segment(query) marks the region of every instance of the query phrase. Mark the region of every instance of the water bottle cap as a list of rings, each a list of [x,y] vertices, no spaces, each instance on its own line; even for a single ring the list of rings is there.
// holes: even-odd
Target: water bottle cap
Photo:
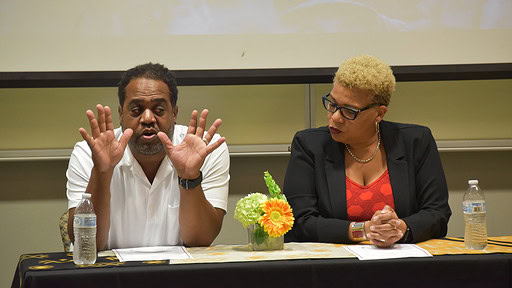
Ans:
[[[82,199],[90,199],[91,198],[91,194],[89,193],[83,193],[82,195]]]
[[[468,180],[468,184],[471,185],[477,185],[479,183],[478,180]]]

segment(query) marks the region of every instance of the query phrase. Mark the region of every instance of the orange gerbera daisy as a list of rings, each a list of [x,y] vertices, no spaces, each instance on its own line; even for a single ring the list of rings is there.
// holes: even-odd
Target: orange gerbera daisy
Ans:
[[[279,237],[283,235],[290,230],[294,222],[294,218],[292,212],[292,210],[288,203],[284,200],[275,198],[272,198],[261,204],[264,212],[264,215],[260,218],[259,223],[263,227],[265,232],[272,237]]]

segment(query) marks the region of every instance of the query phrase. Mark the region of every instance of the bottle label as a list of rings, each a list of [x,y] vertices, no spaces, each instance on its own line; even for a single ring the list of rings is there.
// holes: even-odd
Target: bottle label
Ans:
[[[96,227],[96,216],[74,216],[74,227],[81,228],[92,228]]]
[[[467,202],[463,203],[463,210],[465,214],[480,213],[485,213],[486,211],[485,202]]]

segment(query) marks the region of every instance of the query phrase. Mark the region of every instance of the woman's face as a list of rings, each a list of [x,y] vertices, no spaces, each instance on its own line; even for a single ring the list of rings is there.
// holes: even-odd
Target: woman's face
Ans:
[[[328,111],[328,124],[331,136],[335,141],[351,145],[364,144],[371,140],[372,136],[376,136],[376,122],[380,122],[382,118],[387,110],[386,106],[375,106],[366,110],[359,112],[354,120],[349,120],[343,117],[340,110],[333,113]],[[357,109],[362,109],[373,104],[371,95],[369,91],[363,89],[355,88],[349,89],[338,83],[334,83],[329,99],[335,104],[340,107],[347,107]]]

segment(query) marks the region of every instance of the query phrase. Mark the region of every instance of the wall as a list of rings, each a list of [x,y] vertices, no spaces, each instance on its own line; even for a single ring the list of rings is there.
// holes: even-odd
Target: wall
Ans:
[[[393,95],[385,119],[391,121],[421,124],[429,127],[432,131],[436,140],[469,140],[500,139],[512,139],[512,122],[509,109],[512,105],[512,79],[500,80],[448,81],[398,82]],[[324,126],[327,122],[324,109],[321,103],[321,96],[330,91],[332,85],[326,84],[313,85],[315,101],[316,126]]]
[[[179,87],[178,112],[178,123],[188,125],[191,110],[209,108],[209,124],[216,118],[222,118],[224,122],[219,131],[227,140],[229,145],[254,144],[289,144],[295,132],[308,127],[307,119],[307,97],[311,93],[312,126],[318,127],[326,124],[325,111],[321,103],[321,96],[330,91],[332,84],[316,84],[312,85],[290,84],[291,85],[195,86]],[[430,127],[437,140],[492,139],[512,139],[511,121],[509,117],[509,107],[512,107],[512,79],[501,80],[446,81],[428,82],[399,82],[392,98],[386,120],[422,124]],[[114,124],[118,125],[117,88],[19,88],[17,89],[0,89],[0,113],[3,121],[0,121],[0,132],[5,135],[0,142],[0,150],[45,149],[71,148],[81,137],[78,132],[78,127],[88,127],[85,111],[94,108],[97,103],[112,107]]]
[[[3,234],[0,240],[0,286],[10,285],[19,256],[23,253],[61,251],[62,247],[58,227],[58,217],[66,210],[65,189],[67,160],[51,161],[0,162],[0,228]],[[511,106],[512,80],[475,81],[400,83],[391,103],[388,119],[429,125],[437,139],[512,139],[508,112]],[[259,86],[180,87],[179,122],[186,123],[191,109],[210,108],[212,118],[221,117],[225,121],[219,132],[228,137],[228,144],[264,144],[289,143],[295,132],[307,126],[304,115],[306,111],[305,85],[263,85]],[[78,127],[87,125],[84,111],[101,102],[117,108],[116,91],[112,88],[48,88],[44,89],[0,89],[0,136],[0,150],[25,149],[71,148],[75,141],[79,140]],[[460,207],[468,179],[478,178],[485,192],[488,204],[488,228],[490,236],[512,235],[511,212],[508,205],[512,202],[512,151],[489,151],[485,152],[442,152],[441,157],[447,178],[453,215],[450,221],[448,233],[452,236],[463,236],[463,222]],[[266,192],[262,172],[268,169],[281,186],[289,156],[263,157],[232,157],[229,205],[221,233],[214,244],[244,244],[247,236],[241,225],[233,219],[233,211],[236,201],[252,191]],[[314,126],[325,124],[325,113],[318,98],[330,89],[330,85],[311,85],[315,101],[313,102]]]

